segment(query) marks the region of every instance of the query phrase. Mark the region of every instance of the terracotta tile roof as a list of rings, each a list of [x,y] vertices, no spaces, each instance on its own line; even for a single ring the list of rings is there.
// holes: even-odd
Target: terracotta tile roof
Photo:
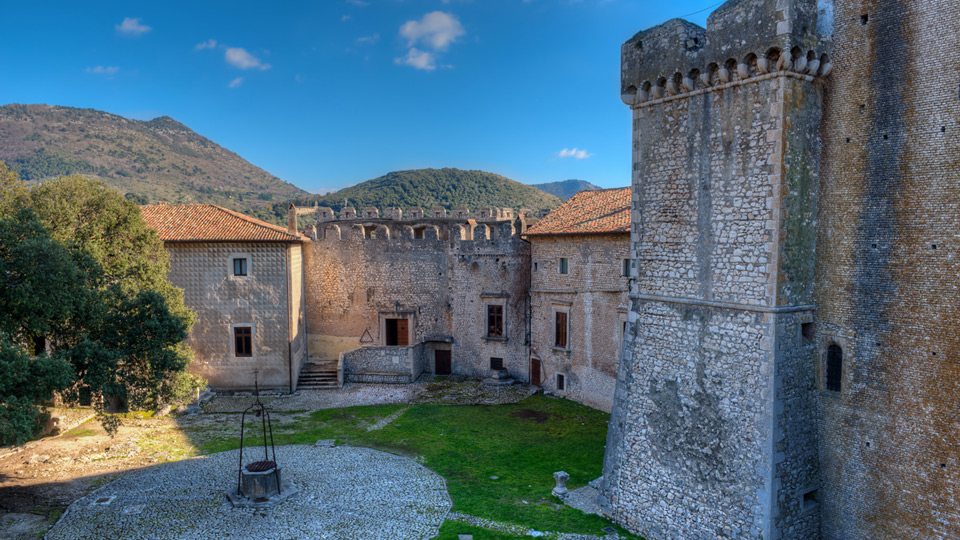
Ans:
[[[604,234],[629,233],[631,225],[631,190],[630,187],[591,191],[581,191],[543,218],[524,234],[528,236],[549,235]]]
[[[140,206],[142,216],[147,223],[158,232],[161,239],[166,242],[192,242],[209,241],[213,242],[234,241],[294,242],[306,240],[302,235],[289,233],[286,229],[219,206],[207,204],[159,204]]]

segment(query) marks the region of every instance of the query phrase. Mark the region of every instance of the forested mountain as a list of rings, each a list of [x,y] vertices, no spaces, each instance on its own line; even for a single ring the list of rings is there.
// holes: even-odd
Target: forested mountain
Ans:
[[[568,199],[580,191],[593,190],[598,190],[603,188],[583,180],[572,179],[568,180],[538,184],[534,184],[531,186],[554,195],[564,200]]]
[[[484,206],[538,209],[557,207],[562,201],[555,196],[496,174],[482,171],[468,171],[451,168],[396,171],[326,195],[299,197],[293,201],[298,206],[312,206],[315,202],[320,206],[326,206],[338,211],[346,205],[355,207],[358,211],[364,207],[376,207],[382,210],[395,205],[405,210],[415,205],[427,210],[435,205],[451,209],[457,206],[466,206],[472,210]],[[274,206],[278,215],[285,215],[286,208],[278,204]]]
[[[78,173],[94,177],[139,203],[163,201],[174,203],[205,202],[255,214],[272,213],[272,203],[308,193],[255,166],[169,117],[161,117],[148,121],[133,120],[97,110],[55,106],[13,104],[0,107],[0,158],[24,180],[34,183],[59,176]]]

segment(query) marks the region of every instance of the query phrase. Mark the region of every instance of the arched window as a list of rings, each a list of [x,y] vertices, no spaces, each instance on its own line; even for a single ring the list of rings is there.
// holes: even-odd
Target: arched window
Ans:
[[[840,392],[842,388],[843,356],[842,348],[836,344],[832,344],[827,348],[826,369],[826,389],[835,392]]]

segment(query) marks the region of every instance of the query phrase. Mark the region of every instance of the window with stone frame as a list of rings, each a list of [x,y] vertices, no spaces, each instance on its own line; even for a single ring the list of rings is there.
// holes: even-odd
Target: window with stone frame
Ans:
[[[563,349],[568,349],[568,337],[569,327],[568,312],[559,310],[554,312],[554,346]]]
[[[247,276],[248,272],[247,268],[248,266],[248,262],[247,258],[243,257],[238,257],[233,259],[233,276]]]
[[[504,306],[501,304],[487,304],[487,337],[500,338],[505,337],[504,316]]]
[[[235,357],[252,357],[252,327],[248,326],[238,326],[233,329],[234,333]]]
[[[558,391],[562,391],[565,390],[565,376],[562,374],[556,374],[556,386]]]
[[[558,267],[560,275],[561,274],[568,274],[569,269],[568,260],[567,258],[560,258]]]
[[[622,260],[622,264],[621,275],[623,277],[629,277],[630,275],[630,260],[631,259],[627,258]]]

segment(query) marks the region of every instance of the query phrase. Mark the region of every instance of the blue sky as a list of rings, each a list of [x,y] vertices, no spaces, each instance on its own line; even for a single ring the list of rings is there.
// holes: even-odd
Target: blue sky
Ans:
[[[580,178],[608,188],[630,184],[630,114],[619,98],[619,45],[638,31],[672,18],[719,5],[718,0],[472,0],[336,0],[304,3],[258,2],[8,2],[4,8],[5,23],[0,39],[0,103],[39,103],[94,108],[137,119],[168,115],[277,176],[310,191],[343,187],[396,170],[429,167],[482,169],[528,183]],[[704,26],[710,8],[686,18]]]

